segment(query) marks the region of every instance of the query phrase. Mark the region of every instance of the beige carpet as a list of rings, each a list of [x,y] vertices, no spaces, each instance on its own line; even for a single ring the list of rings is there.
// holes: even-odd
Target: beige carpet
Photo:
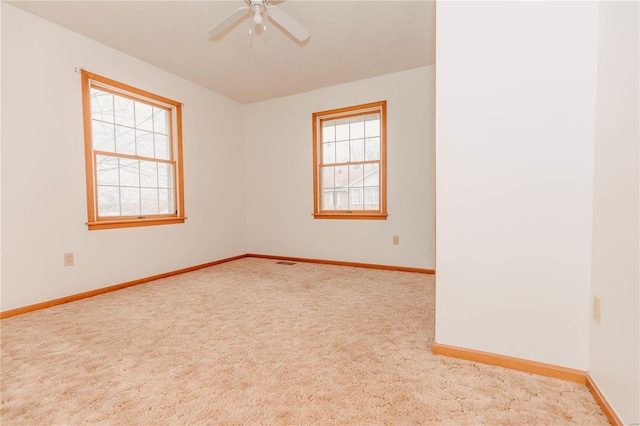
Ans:
[[[110,424],[114,425],[269,424],[564,424],[586,425],[609,424],[585,386],[579,384],[433,355],[430,350],[434,334],[434,277],[427,275],[301,263],[286,267],[270,260],[248,258],[76,302],[2,320],[1,424]]]

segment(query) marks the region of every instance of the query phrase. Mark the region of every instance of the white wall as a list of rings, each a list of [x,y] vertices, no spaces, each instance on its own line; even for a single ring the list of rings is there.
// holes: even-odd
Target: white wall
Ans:
[[[591,220],[598,4],[586,2],[439,2],[437,6],[436,106],[437,196],[437,245],[436,342],[451,345],[586,370],[588,365]]]
[[[248,252],[255,253],[425,268],[434,268],[434,67],[424,67],[245,106],[245,134],[247,158],[247,220]],[[388,217],[387,221],[371,220],[325,220],[313,219],[312,114],[313,112],[387,99],[388,145]],[[400,245],[392,246],[392,235],[400,235]]]
[[[245,225],[243,107],[239,104],[138,60],[26,13],[3,2],[2,9],[2,311],[244,253],[246,252]],[[74,71],[75,67],[82,67],[90,71],[185,103],[183,119],[186,224],[94,231],[87,231],[80,74]],[[75,253],[75,266],[63,268],[63,255],[66,251]]]
[[[639,6],[637,2],[601,2],[599,16],[599,46],[595,140],[594,200],[593,209],[592,293],[601,298],[601,324],[591,321],[589,364],[590,373],[616,412],[626,424],[638,423],[640,419],[640,403],[639,338],[640,334],[639,299],[640,266],[639,191],[639,140],[640,116],[639,99],[640,87],[639,50]]]

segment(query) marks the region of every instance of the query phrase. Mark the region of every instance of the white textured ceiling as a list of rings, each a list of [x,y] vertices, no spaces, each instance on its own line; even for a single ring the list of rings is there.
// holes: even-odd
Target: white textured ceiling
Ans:
[[[316,1],[271,1],[308,29],[312,36],[301,44],[270,23],[265,33],[249,35],[249,20],[243,20],[219,37],[212,38],[206,33],[213,25],[244,4],[244,0],[228,1],[11,1],[12,5],[77,32],[245,104],[261,101],[394,72],[433,64],[435,59],[435,3],[431,1],[338,1],[334,0]]]

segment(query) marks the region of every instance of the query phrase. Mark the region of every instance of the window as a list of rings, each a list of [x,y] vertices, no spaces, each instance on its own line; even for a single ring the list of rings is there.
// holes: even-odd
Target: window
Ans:
[[[181,130],[181,103],[173,101],[82,70],[82,79],[88,223],[89,230],[123,227],[157,225],[184,222],[183,180]]]
[[[313,114],[314,208],[314,217],[320,219],[386,219],[386,100],[373,103],[320,112]]]

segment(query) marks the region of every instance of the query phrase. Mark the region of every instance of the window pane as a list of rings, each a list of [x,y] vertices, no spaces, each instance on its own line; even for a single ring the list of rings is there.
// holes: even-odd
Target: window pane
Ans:
[[[379,187],[364,187],[364,208],[367,210],[379,210]]]
[[[345,186],[345,188],[336,188],[335,197],[336,195],[335,204],[335,210],[349,210],[349,203],[348,190]]]
[[[336,140],[335,137],[335,130],[334,121],[327,121],[323,122],[322,134],[322,138],[323,142],[332,142]]]
[[[350,187],[349,196],[350,196],[349,203],[349,209],[362,209],[362,204],[360,201],[356,204],[352,197],[354,194],[359,195],[363,185],[363,174],[364,170],[363,165],[359,164],[349,166],[349,189]],[[354,193],[354,187],[356,190]]]
[[[120,153],[125,154],[135,155],[135,130],[131,128],[127,127],[120,126],[116,126],[116,152]]]
[[[348,166],[337,166],[339,167],[335,167],[335,186],[336,188],[341,187],[348,187]]]
[[[96,150],[111,152],[115,152],[115,142],[114,125],[112,124],[96,120],[92,120],[92,135],[93,149]]]
[[[349,179],[348,166],[339,166],[335,168],[335,182],[334,205],[334,209],[339,210],[347,210],[349,206],[348,193],[348,187]]]
[[[120,216],[120,208],[119,191],[118,187],[112,186],[98,186],[98,215],[102,217],[109,216]]]
[[[173,165],[165,163],[158,163],[158,187],[163,188],[173,188]]]
[[[364,165],[361,164],[349,165],[349,187],[362,187],[363,185]]]
[[[154,158],[154,147],[153,134],[150,132],[140,130],[136,130],[136,153],[140,156]]]
[[[153,107],[153,131],[156,133],[160,133],[166,135],[168,134],[168,112],[162,108]]]
[[[373,138],[367,138],[365,141],[365,160],[380,160],[380,137],[375,137]]]
[[[155,133],[153,137],[154,137],[154,147],[155,153],[154,158],[163,159],[170,159],[169,140],[167,136],[161,134]]]
[[[335,143],[324,143],[322,146],[323,151],[322,154],[322,160],[323,164],[332,164],[336,162],[335,159]]]
[[[335,130],[336,128],[336,141],[344,141],[349,139],[349,119],[341,119],[339,120],[335,120],[336,125]]]
[[[173,189],[159,189],[159,214],[174,214],[173,199]]]
[[[349,160],[349,143],[350,142],[347,141],[343,142],[336,142],[336,161],[337,163],[341,163],[348,162]]]
[[[120,164],[120,186],[126,186],[139,187],[139,161],[125,158],[119,158]]]
[[[321,186],[326,189],[335,187],[334,186],[335,178],[335,167],[323,167],[322,170],[322,179]]]
[[[350,210],[362,210],[363,208],[362,197],[362,188],[351,188],[350,191]]]
[[[359,139],[364,138],[364,120],[361,116],[359,117],[352,117],[350,120],[350,139]]]
[[[158,210],[159,198],[158,189],[146,188],[141,188],[141,211],[143,215],[153,215],[158,214]]]
[[[150,188],[158,188],[158,167],[157,163],[149,161],[140,161],[140,186]]]
[[[135,102],[135,127],[144,130],[153,131],[153,107],[147,104],[139,102]]]
[[[323,192],[322,206],[322,210],[334,210],[335,208],[334,203],[335,191],[334,187],[329,189],[325,189]]]
[[[91,111],[92,119],[113,123],[114,122],[113,103],[113,95],[91,87]]]
[[[364,164],[364,171],[363,186],[379,186],[380,184],[379,168],[379,164]]]
[[[121,211],[121,215],[128,216],[140,216],[140,188],[120,187]]]
[[[119,179],[118,158],[109,156],[98,155],[96,156],[97,182],[98,185],[119,185]]]
[[[364,139],[356,139],[351,141],[350,147],[351,153],[350,161],[354,162],[355,161],[364,161]]]
[[[365,137],[380,136],[380,122],[379,113],[374,116],[365,116]]]
[[[131,127],[135,127],[135,121],[134,117],[135,113],[134,108],[134,101],[129,99],[114,95],[114,105],[115,123],[118,124]]]

